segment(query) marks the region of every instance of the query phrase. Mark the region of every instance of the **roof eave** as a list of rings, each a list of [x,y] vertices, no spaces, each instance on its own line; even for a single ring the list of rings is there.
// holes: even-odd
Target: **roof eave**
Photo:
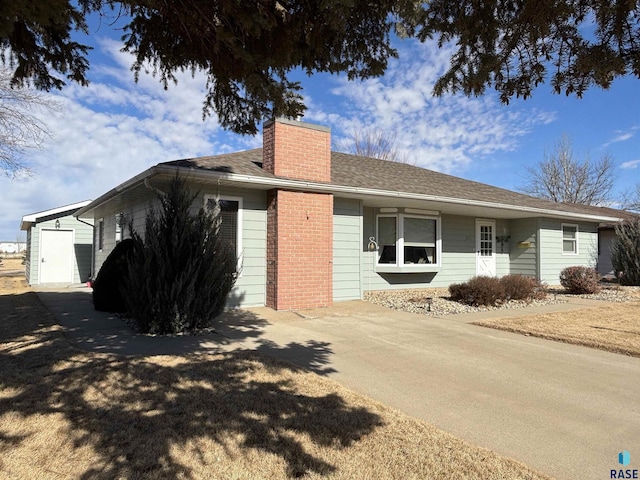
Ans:
[[[81,209],[85,207],[91,203],[90,199],[84,201],[47,210],[26,215],[22,217],[20,226],[21,230],[28,230],[32,224],[37,222],[39,218],[46,217],[75,210]]]
[[[98,198],[79,210],[73,215],[77,218],[83,217],[90,218],[87,214],[91,212],[116,196],[136,186],[141,183],[146,179],[151,177],[157,174],[158,166],[153,166],[110,190]],[[175,172],[176,168],[181,168],[179,167],[170,167]]]
[[[480,201],[413,193],[356,187],[326,183],[301,180],[287,179],[277,177],[273,178],[230,173],[226,172],[205,171],[189,168],[177,167],[181,170],[188,170],[191,178],[214,178],[232,183],[239,183],[267,187],[311,191],[322,193],[334,193],[357,194],[363,197],[374,196],[438,202],[456,205],[470,205],[489,208],[531,213],[542,216],[550,216],[569,219],[578,219],[597,222],[619,222],[620,218],[615,217],[522,206]],[[160,165],[155,168],[156,173],[175,173],[176,167]]]
[[[453,205],[471,205],[481,207],[527,213],[542,216],[598,222],[619,222],[621,218],[616,217],[523,206],[439,196],[350,186],[319,182],[272,177],[266,177],[205,170],[189,167],[159,164],[150,168],[126,181],[109,191],[76,212],[74,216],[81,217],[120,194],[140,184],[146,179],[158,175],[175,175],[176,171],[188,172],[189,178],[213,179],[225,181],[234,184],[243,184],[257,187],[270,188],[285,188],[302,191],[309,191],[321,193],[346,194],[356,194],[364,198],[374,196],[446,203]]]

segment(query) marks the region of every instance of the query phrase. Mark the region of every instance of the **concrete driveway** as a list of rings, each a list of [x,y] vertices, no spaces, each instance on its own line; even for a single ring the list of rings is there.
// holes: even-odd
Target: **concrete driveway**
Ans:
[[[173,354],[196,351],[213,352],[231,349],[250,349],[281,357],[331,378],[352,389],[476,444],[513,458],[559,479],[610,479],[610,470],[623,467],[617,463],[617,453],[627,449],[631,454],[631,464],[623,468],[640,468],[640,359],[468,325],[473,316],[457,315],[438,318],[393,311],[364,302],[345,302],[331,308],[300,312],[276,312],[263,308],[229,312],[217,326],[215,334],[163,339],[132,334],[120,320],[92,310],[89,296],[84,293],[39,292],[42,299],[66,330],[68,336],[83,348],[125,354]],[[510,311],[513,316],[537,312],[533,309]],[[559,305],[550,309],[576,308]]]
[[[610,470],[623,467],[617,463],[618,451],[631,451],[632,463],[627,468],[640,468],[640,359],[469,325],[470,316],[437,318],[392,311],[359,301],[327,311],[304,312],[309,318],[270,319],[262,336],[275,344],[263,346],[260,338],[247,342],[269,354],[275,352],[291,361],[326,374],[343,385],[436,426],[478,445],[519,460],[532,467],[560,479],[610,479]],[[511,311],[512,316],[523,315],[525,311]],[[313,355],[314,346],[321,350]]]

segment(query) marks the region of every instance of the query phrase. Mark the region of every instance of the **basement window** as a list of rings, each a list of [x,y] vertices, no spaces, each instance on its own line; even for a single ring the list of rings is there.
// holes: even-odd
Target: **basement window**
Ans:
[[[402,273],[437,271],[441,265],[440,218],[402,214],[379,214],[377,218],[377,226],[378,256],[376,266],[376,272]]]

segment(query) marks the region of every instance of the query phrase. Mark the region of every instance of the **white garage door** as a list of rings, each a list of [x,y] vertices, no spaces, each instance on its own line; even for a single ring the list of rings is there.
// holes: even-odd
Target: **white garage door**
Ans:
[[[42,230],[40,242],[40,283],[71,283],[73,280],[73,232],[62,230]]]

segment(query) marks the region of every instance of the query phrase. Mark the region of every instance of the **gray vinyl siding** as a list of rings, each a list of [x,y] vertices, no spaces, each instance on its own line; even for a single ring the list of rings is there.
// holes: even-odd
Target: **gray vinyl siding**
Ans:
[[[361,277],[360,266],[361,258],[360,253],[361,223],[361,205],[359,200],[334,198],[333,231],[333,301],[340,301],[360,299],[362,294],[360,285]]]
[[[266,191],[221,188],[212,191],[210,187],[200,187],[201,195],[194,205],[197,209],[204,204],[204,196],[215,195],[242,198],[242,266],[241,272],[232,291],[229,296],[227,303],[227,307],[241,307],[264,306],[266,302],[266,211]]]
[[[509,243],[510,263],[510,273],[524,275],[536,278],[538,277],[537,264],[537,237],[538,219],[520,219],[510,221],[509,233],[510,237]]]
[[[575,222],[550,219],[538,219],[540,242],[539,246],[540,260],[540,274],[541,280],[551,285],[558,285],[561,270],[570,266],[580,266],[595,267],[597,262],[597,224]],[[578,254],[563,254],[562,247],[562,223],[578,225]]]
[[[143,185],[127,192],[126,200],[118,197],[98,207],[94,212],[94,253],[92,274],[95,278],[106,258],[116,246],[116,215],[124,214],[124,224],[122,230],[122,239],[129,237],[129,224],[131,223],[135,231],[144,236],[145,220],[147,213],[153,206],[157,206],[158,202],[154,192]],[[99,221],[102,217],[104,224],[103,248],[99,249]]]
[[[34,263],[31,259],[32,253],[32,245],[31,241],[33,228],[32,227],[27,230],[26,236],[27,248],[26,246],[25,265],[25,274],[26,280],[28,284],[32,284],[31,279],[31,268]]]
[[[210,186],[196,185],[192,191],[201,193],[194,203],[194,211],[202,206],[205,195],[216,195],[238,197],[242,197],[242,270],[227,301],[227,307],[237,307],[264,306],[266,301],[266,192],[242,189],[227,189],[223,188],[212,190]],[[152,190],[142,187],[128,193],[131,203],[127,203],[118,198],[102,206],[95,211],[96,225],[96,244],[95,267],[97,272],[108,255],[115,246],[115,219],[117,213],[123,212],[127,223],[131,221],[136,232],[143,236],[146,216],[150,209],[158,207],[158,202]],[[103,218],[105,235],[102,251],[97,248],[97,227],[99,218]],[[128,238],[128,225],[123,230],[123,238]]]
[[[26,267],[26,274],[27,280],[30,285],[36,285],[40,284],[41,239],[41,230],[56,230],[56,219],[60,223],[59,230],[73,231],[73,276],[71,280],[74,283],[83,283],[87,281],[90,275],[91,268],[92,248],[92,238],[93,240],[92,228],[88,225],[79,221],[69,214],[68,216],[46,218],[46,220],[37,222],[30,227],[28,234],[28,253]]]

